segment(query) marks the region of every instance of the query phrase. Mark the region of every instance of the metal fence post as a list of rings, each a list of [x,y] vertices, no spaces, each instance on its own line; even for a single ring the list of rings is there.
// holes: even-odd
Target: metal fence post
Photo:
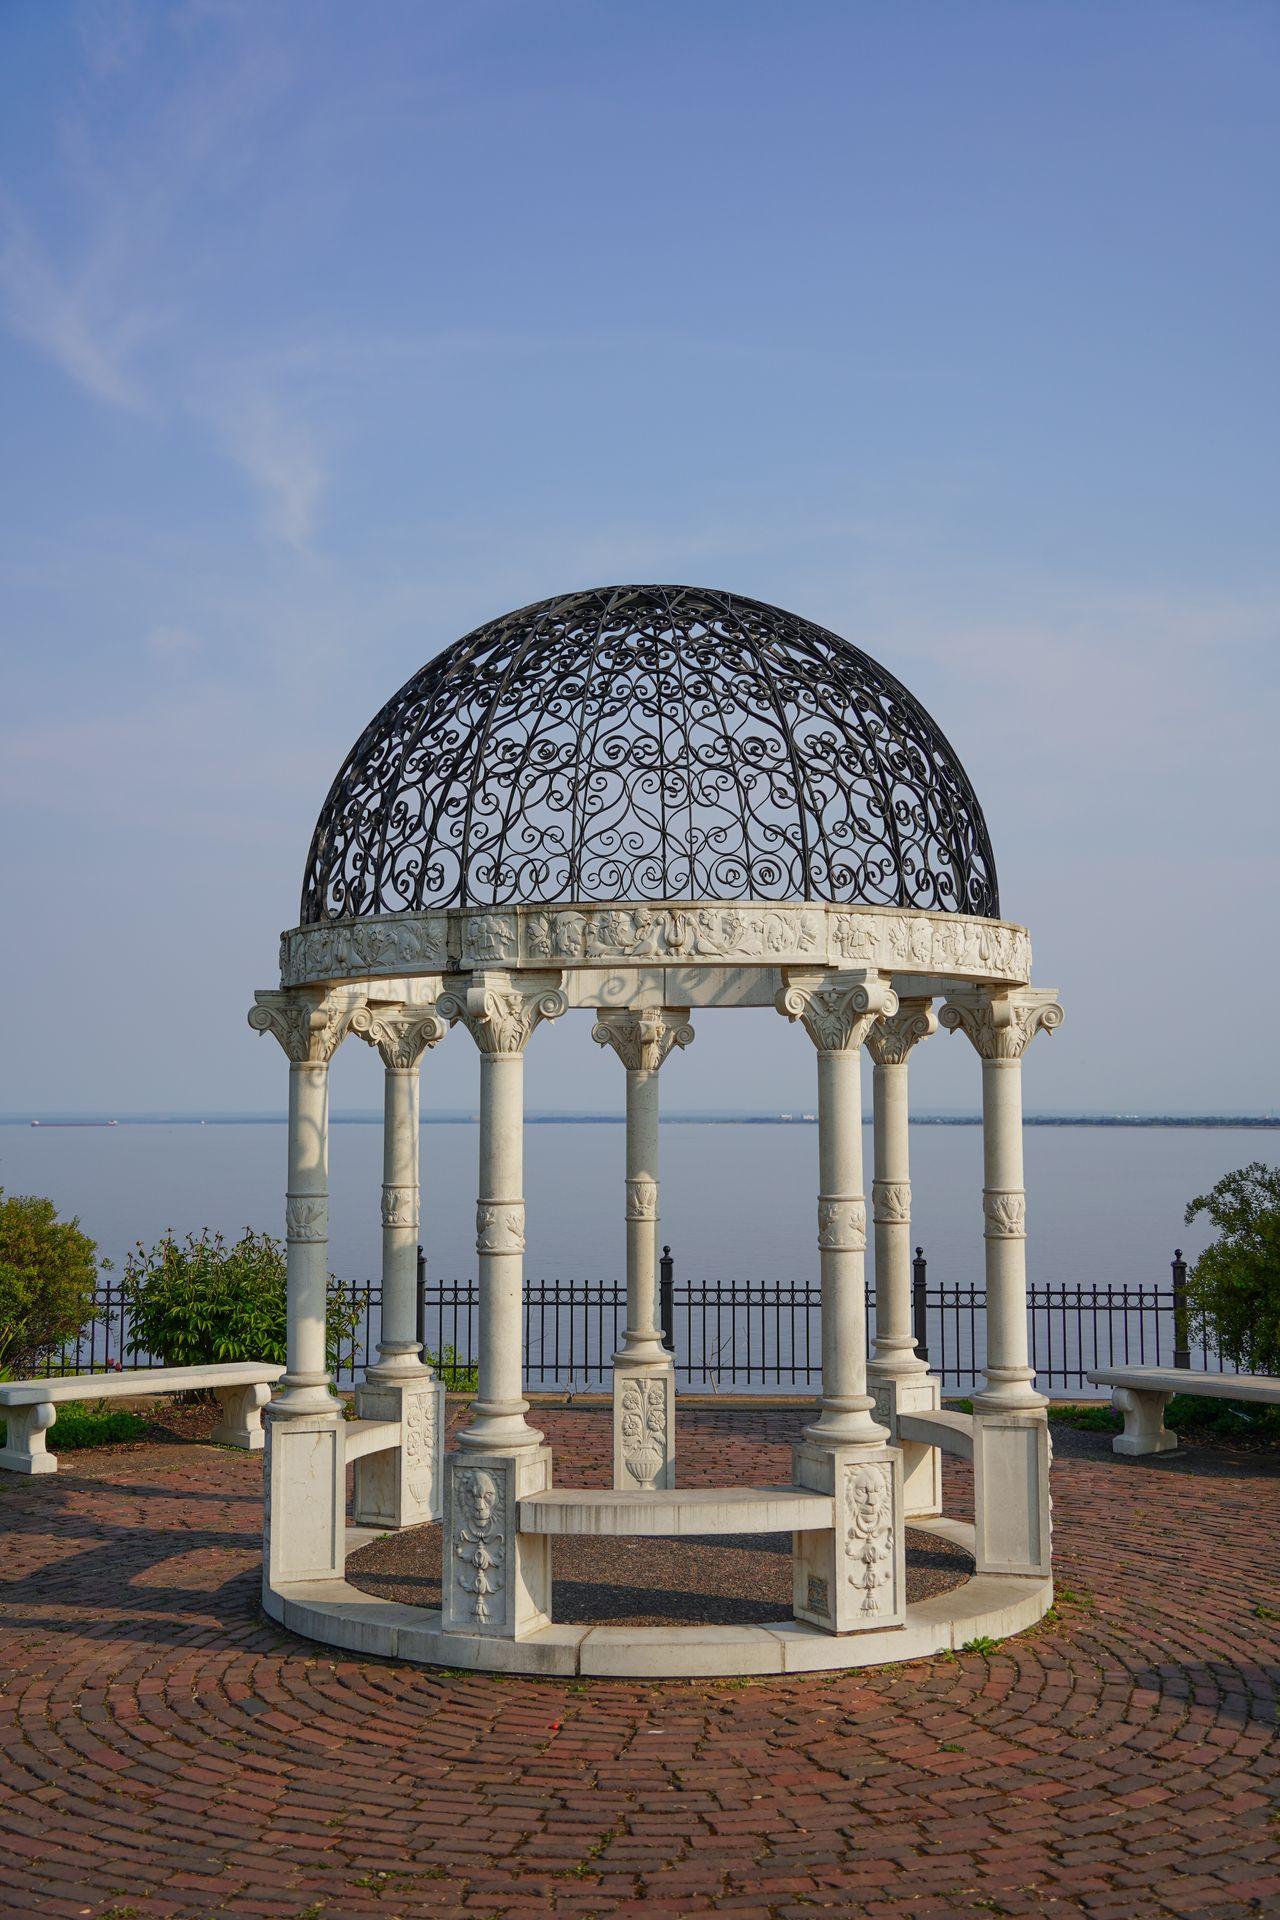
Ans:
[[[670,1245],[664,1245],[659,1265],[659,1315],[663,1346],[670,1352],[674,1352],[674,1292],[672,1251]]]
[[[926,1284],[927,1263],[923,1248],[916,1247],[912,1268],[912,1313],[914,1342],[919,1359],[928,1362]]]
[[[419,1359],[425,1354],[426,1340],[426,1318],[425,1285],[426,1265],[423,1247],[420,1243],[417,1248],[416,1271],[416,1338],[419,1349]]]
[[[1181,1249],[1175,1249],[1172,1263],[1174,1338],[1173,1365],[1179,1369],[1189,1369],[1191,1364],[1186,1283],[1187,1279],[1187,1265]]]

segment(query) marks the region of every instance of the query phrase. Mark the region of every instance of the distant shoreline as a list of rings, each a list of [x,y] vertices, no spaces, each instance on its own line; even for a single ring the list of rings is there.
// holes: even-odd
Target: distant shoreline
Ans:
[[[1076,1115],[1028,1114],[1023,1123],[1029,1127],[1070,1128],[1280,1130],[1280,1115],[1188,1115],[1094,1114]],[[111,1115],[0,1115],[0,1125],[48,1130],[151,1126],[206,1126],[285,1125],[285,1114],[121,1114]],[[664,1125],[747,1126],[815,1126],[817,1117],[811,1112],[712,1114],[672,1112],[661,1116]],[[623,1125],[625,1116],[617,1113],[534,1113],[525,1116],[528,1125]],[[982,1124],[980,1114],[922,1114],[911,1116],[912,1126],[976,1127]],[[332,1125],[381,1125],[382,1115],[375,1111],[355,1111],[330,1115]],[[450,1112],[423,1115],[424,1125],[476,1125],[476,1113]],[[863,1120],[870,1125],[869,1111]]]

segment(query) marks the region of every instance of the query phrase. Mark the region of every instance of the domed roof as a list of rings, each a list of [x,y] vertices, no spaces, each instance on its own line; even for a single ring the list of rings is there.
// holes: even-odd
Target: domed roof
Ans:
[[[892,674],[840,637],[781,609],[733,594],[680,586],[631,585],[567,594],[506,615],[465,636],[420,669],[363,730],[334,783],[316,825],[303,888],[302,924],[428,908],[573,901],[794,900],[890,905],[999,917],[997,879],[985,821],[969,780],[948,742],[924,708]]]

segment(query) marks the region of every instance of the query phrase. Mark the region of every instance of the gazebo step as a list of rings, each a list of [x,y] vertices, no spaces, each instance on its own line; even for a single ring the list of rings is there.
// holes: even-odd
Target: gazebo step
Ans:
[[[670,1490],[551,1489],[524,1497],[518,1502],[519,1530],[525,1533],[552,1535],[642,1536],[665,1537],[828,1529],[834,1526],[834,1502],[832,1496],[789,1485],[752,1488],[701,1488]]]

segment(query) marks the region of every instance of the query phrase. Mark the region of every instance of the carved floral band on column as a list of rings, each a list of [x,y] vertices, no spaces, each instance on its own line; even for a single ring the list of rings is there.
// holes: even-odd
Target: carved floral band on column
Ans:
[[[986,1189],[983,1196],[986,1237],[995,1239],[1006,1238],[1026,1238],[1026,1194],[1020,1190],[1002,1190]]]
[[[818,1244],[820,1248],[857,1252],[866,1252],[866,1201],[860,1196],[818,1195]]]
[[[902,997],[896,1012],[884,1014],[867,1033],[865,1044],[874,1063],[879,1066],[902,1066],[919,1041],[936,1033],[938,1021],[930,999]]]
[[[558,1019],[568,1008],[567,996],[557,987],[519,985],[507,972],[483,972],[473,975],[469,986],[452,989],[438,997],[435,1011],[442,1020],[465,1026],[483,1053],[510,1058],[521,1053],[540,1021]]]
[[[656,1220],[658,1216],[658,1185],[653,1179],[638,1178],[626,1180],[626,1220]]]
[[[286,1239],[295,1242],[320,1242],[326,1240],[328,1231],[328,1208],[327,1197],[323,1195],[291,1195],[286,1196]]]
[[[349,1003],[332,1001],[322,994],[280,993],[261,993],[247,1016],[249,1025],[257,1032],[273,1034],[293,1064],[327,1065],[350,1028],[354,1009]]]
[[[477,1236],[476,1247],[479,1254],[521,1253],[525,1247],[525,1207],[523,1201],[482,1201],[477,1204],[476,1225]]]
[[[820,1052],[840,1052],[859,1048],[878,1018],[892,1015],[898,1011],[898,997],[883,975],[866,971],[843,974],[810,975],[787,971],[784,984],[775,997],[775,1008],[792,1022],[799,1020]]]
[[[381,1211],[381,1222],[384,1227],[416,1227],[419,1223],[419,1188],[415,1185],[392,1185],[384,1184],[382,1188]]]
[[[657,1072],[673,1050],[689,1046],[695,1037],[686,1009],[655,1009],[611,1009],[598,1013],[591,1035],[598,1045],[612,1047],[628,1071]]]
[[[895,1181],[875,1180],[872,1185],[873,1219],[877,1224],[894,1225],[909,1225],[911,1217],[911,1185],[909,1181]]]
[[[1041,1031],[1051,1034],[1060,1026],[1065,1015],[1053,989],[979,989],[954,993],[940,1011],[940,1024],[950,1032],[964,1031],[983,1060],[1011,1063],[1020,1061],[1033,1036]]]
[[[423,1006],[366,1004],[355,1009],[350,1020],[351,1030],[377,1050],[386,1068],[409,1070],[418,1065],[424,1053],[438,1043],[448,1031],[448,1025],[433,1008]]]

